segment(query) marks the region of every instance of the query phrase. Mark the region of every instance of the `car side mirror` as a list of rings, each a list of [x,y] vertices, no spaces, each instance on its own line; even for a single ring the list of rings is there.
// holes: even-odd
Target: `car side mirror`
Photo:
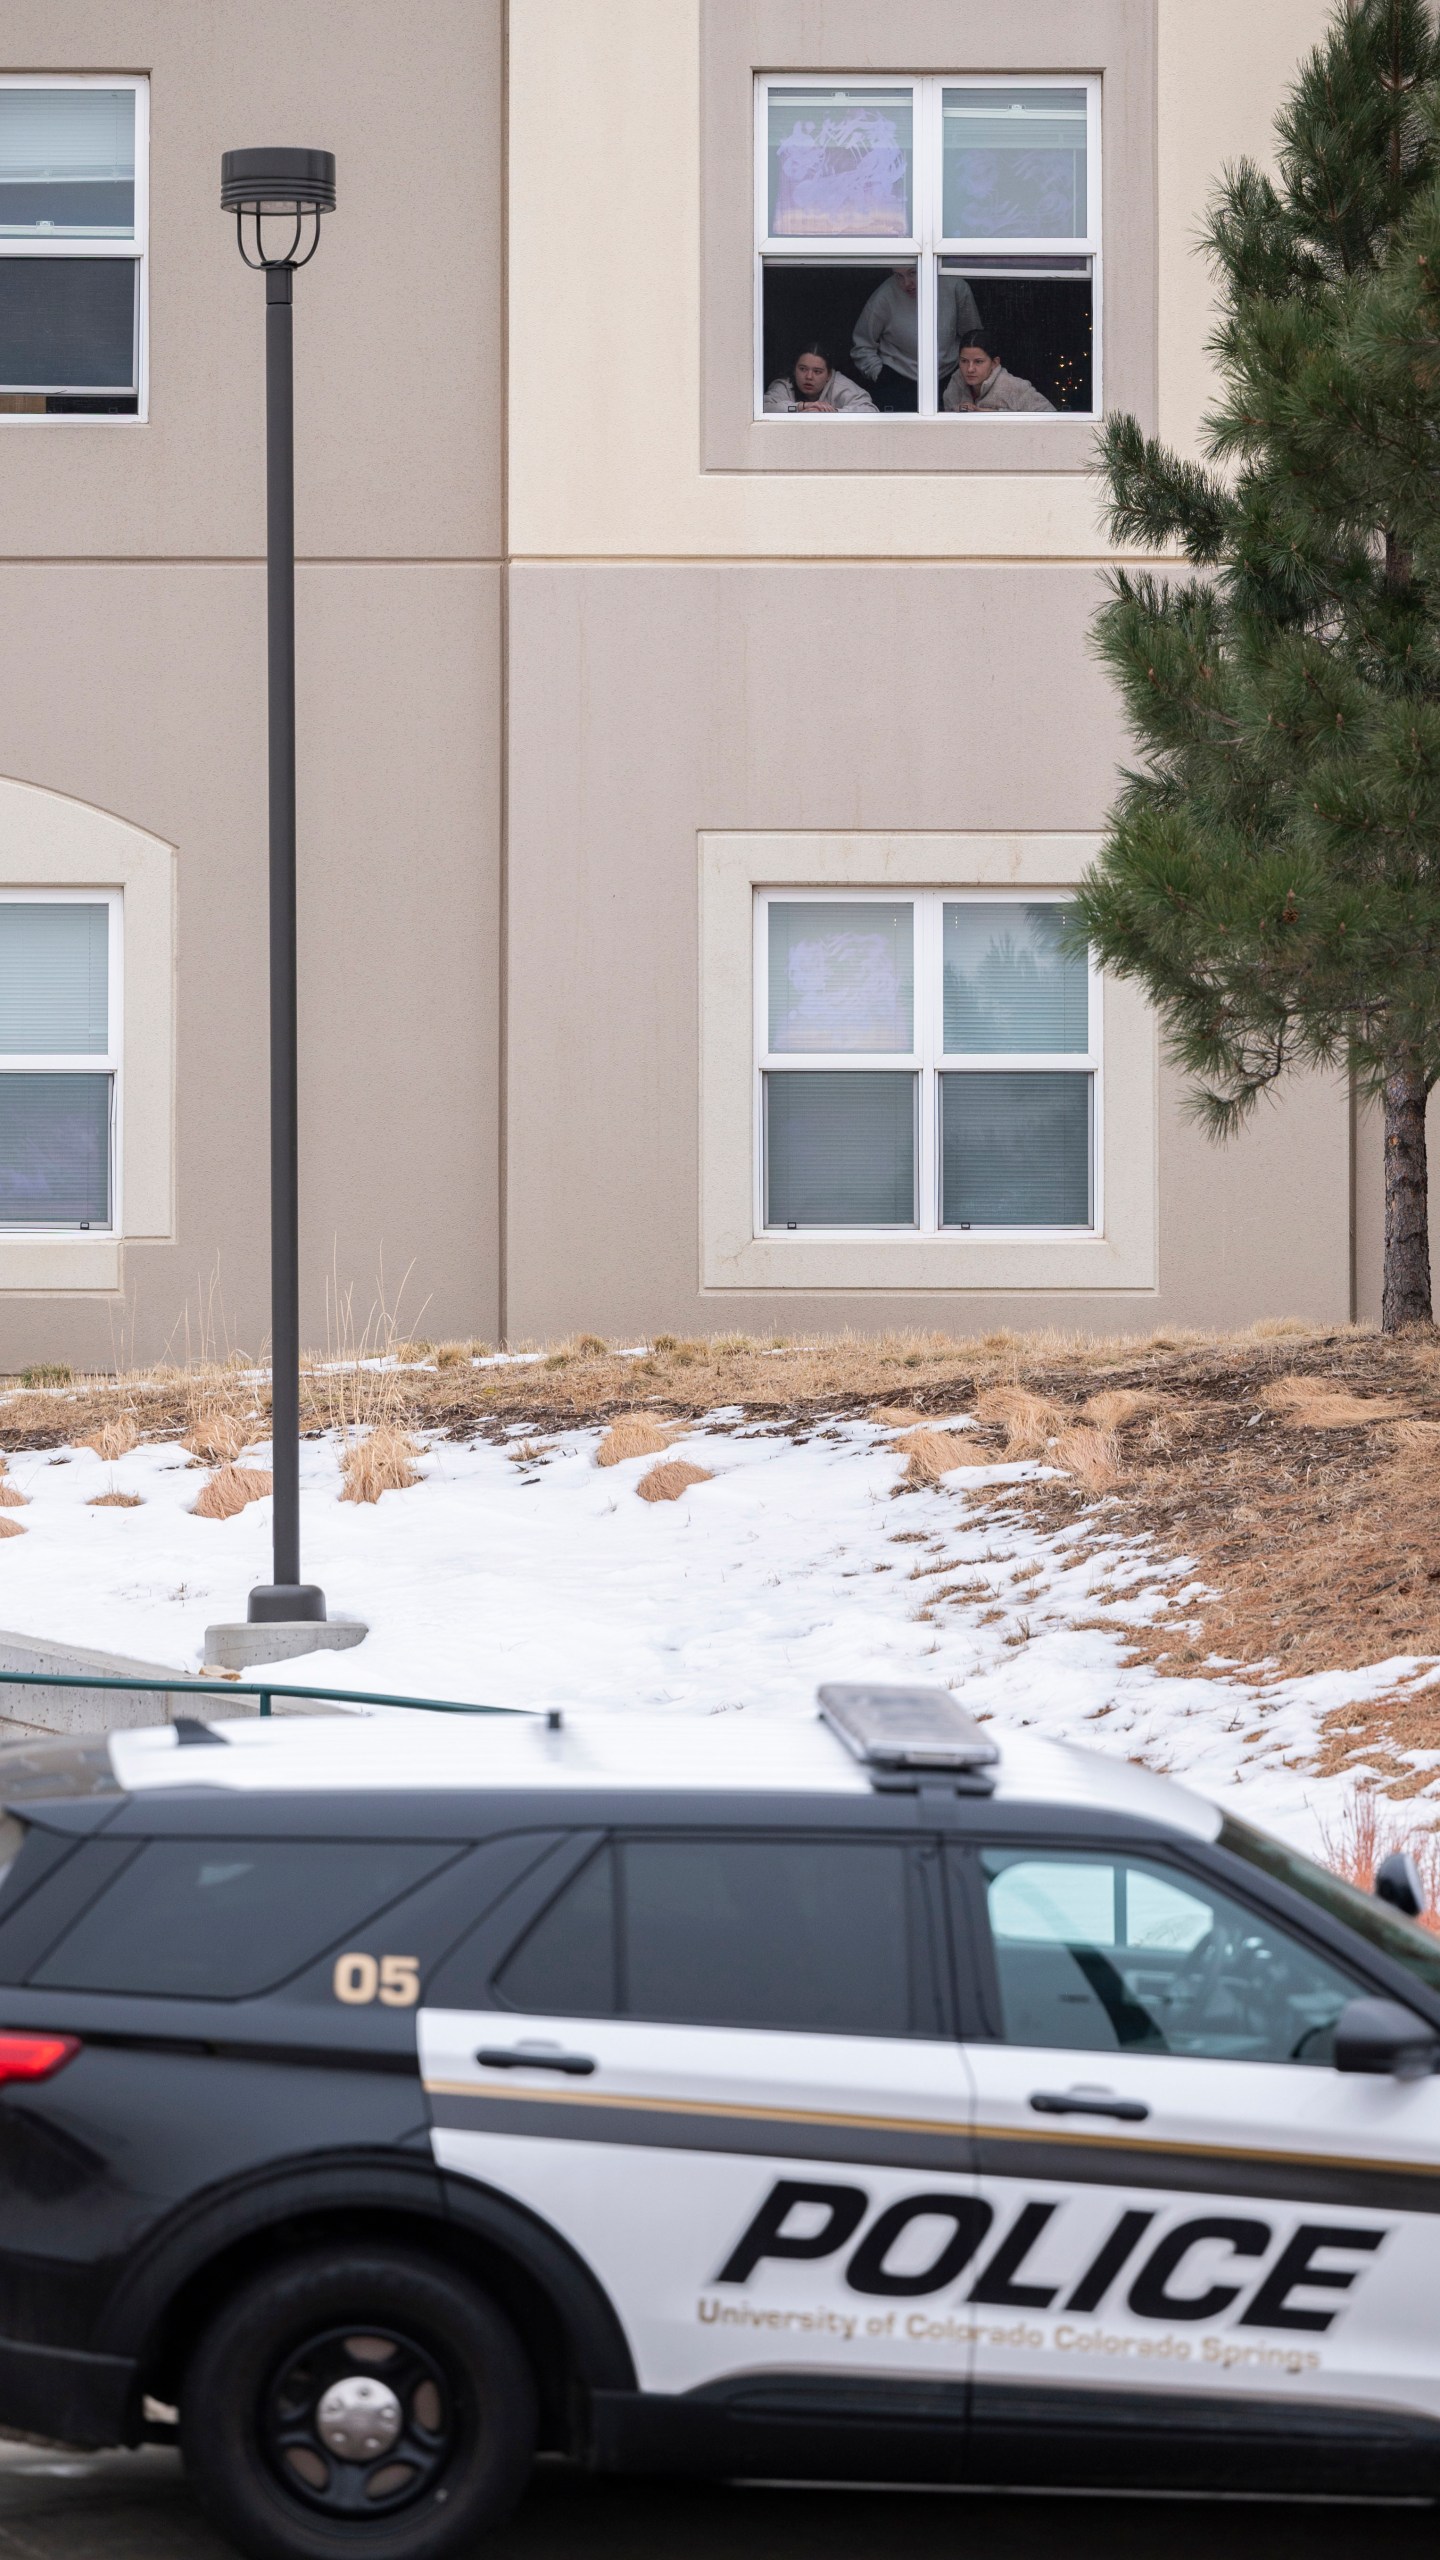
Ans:
[[[1427,2076],[1440,2064],[1440,2033],[1399,2003],[1382,1997],[1353,1998],[1341,2011],[1334,2030],[1334,2067],[1340,2072],[1390,2076],[1407,2081]]]
[[[1422,1917],[1426,1908],[1425,1889],[1416,1861],[1410,1852],[1397,1850],[1388,1855],[1376,1869],[1373,1887],[1374,1895],[1413,1919]]]

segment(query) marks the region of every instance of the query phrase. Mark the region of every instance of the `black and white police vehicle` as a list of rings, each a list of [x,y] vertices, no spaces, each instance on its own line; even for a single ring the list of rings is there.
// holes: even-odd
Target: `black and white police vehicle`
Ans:
[[[204,2503],[243,2550],[273,2560],[468,2552],[519,2496],[538,2448],[605,2469],[767,2477],[1440,2495],[1440,1944],[1403,1915],[1419,1898],[1407,1862],[1372,1900],[1180,1788],[1127,1764],[1022,1737],[996,1746],[946,1692],[827,1689],[815,1720],[616,1716],[340,1717],[153,1728],[0,1752],[0,2423],[90,2447],[176,2434]]]

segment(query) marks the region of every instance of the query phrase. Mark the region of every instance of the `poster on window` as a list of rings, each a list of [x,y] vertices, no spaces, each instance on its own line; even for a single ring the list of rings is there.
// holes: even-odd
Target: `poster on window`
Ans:
[[[907,238],[911,234],[910,179],[912,148],[912,107],[909,93],[813,93],[771,91],[769,104],[770,236],[794,238],[848,237]]]

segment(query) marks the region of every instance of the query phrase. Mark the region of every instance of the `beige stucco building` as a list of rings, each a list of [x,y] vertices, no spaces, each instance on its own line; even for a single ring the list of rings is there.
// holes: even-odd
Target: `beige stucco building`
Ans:
[[[1085,638],[1106,556],[1087,464],[1095,407],[1123,406],[1191,448],[1206,401],[1207,281],[1191,250],[1199,206],[1224,160],[1268,148],[1271,115],[1323,0],[689,0],[99,0],[9,0],[0,38],[0,1361],[149,1359],[203,1330],[255,1348],[266,1329],[263,297],[217,207],[221,149],[273,139],[335,150],[341,203],[297,289],[302,1177],[305,1331],[324,1338],[327,1290],[398,1291],[412,1330],[497,1337],[750,1327],[1234,1324],[1285,1312],[1341,1322],[1378,1304],[1378,1146],[1338,1083],[1300,1085],[1223,1151],[1195,1133],[1141,1002],[1056,956],[1054,914],[1095,845],[1126,742]],[[763,407],[801,336],[866,389],[859,307],[896,270],[912,313],[877,358],[876,409],[811,419]],[[945,309],[960,289],[1049,410],[956,417]]]

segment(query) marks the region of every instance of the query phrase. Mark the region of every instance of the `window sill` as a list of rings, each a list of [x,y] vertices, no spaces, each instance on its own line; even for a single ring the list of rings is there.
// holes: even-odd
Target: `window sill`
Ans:
[[[1076,1230],[989,1232],[985,1234],[813,1231],[806,1233],[772,1232],[729,1241],[719,1232],[707,1241],[703,1282],[710,1290],[983,1291],[1114,1291],[1154,1288],[1153,1263],[1136,1240]]]
[[[887,415],[809,419],[783,412],[710,425],[705,440],[704,463],[706,470],[840,472],[1083,473],[1091,467],[1098,419],[1092,414],[925,417]]]
[[[120,1286],[121,1244],[117,1235],[6,1234],[0,1234],[0,1291],[54,1292],[59,1291],[117,1291]]]

